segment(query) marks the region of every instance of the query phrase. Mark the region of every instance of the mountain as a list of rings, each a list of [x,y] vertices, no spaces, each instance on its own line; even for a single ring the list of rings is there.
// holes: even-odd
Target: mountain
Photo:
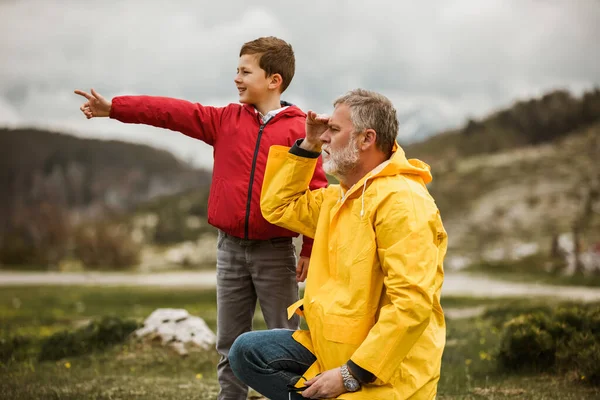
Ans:
[[[9,201],[8,207],[18,207],[20,202],[34,202],[42,200],[58,202],[68,208],[84,208],[100,203],[116,209],[126,209],[138,203],[163,194],[171,194],[188,188],[207,185],[210,181],[210,171],[195,169],[167,152],[143,145],[117,141],[107,141],[81,138],[64,134],[34,129],[0,129],[0,184],[3,188],[3,198]],[[6,215],[6,200],[0,214]]]
[[[576,98],[564,91],[555,91],[536,99],[518,102],[479,121],[471,121],[455,131],[446,132],[419,143],[404,147],[409,158],[419,158],[431,165],[434,179],[429,188],[439,207],[449,236],[448,266],[464,266],[472,263],[512,259],[536,255],[549,256],[557,253],[557,243],[561,243],[563,253],[574,255],[575,250],[588,254],[590,261],[586,264],[600,273],[600,256],[596,249],[600,248],[600,155],[600,90],[596,89]]]
[[[25,262],[45,264],[61,258],[73,239],[74,227],[86,221],[103,220],[132,210],[138,205],[156,198],[197,189],[207,192],[211,178],[211,171],[196,169],[167,152],[143,145],[124,142],[80,138],[60,133],[34,129],[0,129],[0,243],[0,263],[16,263]],[[43,254],[39,255],[36,249],[43,249]]]
[[[586,92],[579,98],[572,96],[568,91],[562,90],[553,91],[537,98],[517,102],[480,120],[471,120],[459,129],[442,132],[424,141],[406,145],[405,149],[409,157],[419,158],[431,165],[452,162],[462,158],[483,154],[491,154],[517,148],[545,143],[566,136],[579,129],[600,121],[600,89],[597,88]]]

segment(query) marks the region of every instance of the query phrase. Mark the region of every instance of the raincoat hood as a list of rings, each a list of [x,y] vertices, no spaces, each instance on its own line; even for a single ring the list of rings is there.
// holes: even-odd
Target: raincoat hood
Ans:
[[[416,176],[421,178],[424,184],[429,184],[432,180],[431,168],[428,164],[418,159],[407,159],[404,151],[396,142],[393,148],[392,156],[371,171],[360,180],[355,186],[355,187],[361,184],[366,180],[370,180],[376,177],[389,176],[404,174]]]
[[[394,146],[392,155],[389,160],[381,164],[382,168],[380,172],[377,169],[373,170],[371,175],[380,176],[385,176],[401,174],[407,174],[419,176],[426,185],[432,181],[432,177],[429,165],[426,163],[418,159],[407,159],[404,150],[395,143]]]
[[[411,175],[420,178],[425,186],[432,181],[432,175],[428,164],[418,159],[407,159],[404,150],[396,143],[394,143],[392,155],[389,159],[385,161],[368,173],[344,193],[342,186],[340,184],[340,201],[357,193],[359,187],[362,187],[362,191],[361,196],[364,196],[367,186],[370,181],[379,177],[399,175]],[[361,218],[364,214],[364,198],[361,209]]]

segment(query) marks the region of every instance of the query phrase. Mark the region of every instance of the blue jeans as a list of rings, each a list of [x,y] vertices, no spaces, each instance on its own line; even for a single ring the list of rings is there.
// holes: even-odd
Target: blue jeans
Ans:
[[[290,389],[289,385],[295,384],[309,367],[316,361],[316,357],[307,349],[292,338],[293,331],[281,329],[266,331],[257,331],[245,333],[238,337],[231,348],[229,354],[230,365],[237,378],[271,400],[304,399],[300,394]]]

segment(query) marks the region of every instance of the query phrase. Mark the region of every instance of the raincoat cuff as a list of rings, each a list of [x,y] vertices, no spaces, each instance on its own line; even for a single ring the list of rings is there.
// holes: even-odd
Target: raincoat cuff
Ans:
[[[376,378],[374,374],[359,366],[350,359],[347,363],[349,369],[353,376],[362,384],[366,384],[374,382]]]
[[[321,153],[319,152],[315,152],[303,149],[300,146],[304,139],[298,139],[294,144],[289,151],[290,153],[300,157],[309,158],[317,158],[319,157]]]

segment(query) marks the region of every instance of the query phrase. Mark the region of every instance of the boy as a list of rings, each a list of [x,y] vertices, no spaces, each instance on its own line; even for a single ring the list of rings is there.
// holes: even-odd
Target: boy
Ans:
[[[273,145],[292,146],[297,139],[304,137],[305,114],[297,107],[281,101],[281,94],[291,82],[295,69],[295,59],[292,47],[283,40],[273,37],[264,37],[244,44],[241,48],[235,83],[239,93],[239,103],[220,108],[205,106],[171,98],[142,96],[124,96],[108,101],[92,89],[91,94],[77,90],[74,92],[88,99],[80,108],[88,119],[95,117],[110,117],[126,123],[141,123],[174,130],[205,142],[214,147],[214,167],[208,206],[208,222],[219,230],[217,250],[217,349],[221,356],[218,366],[218,377],[221,388],[218,399],[246,399],[247,387],[235,377],[229,365],[228,355],[230,347],[237,336],[252,329],[252,318],[258,297],[268,329],[278,328],[297,329],[299,322],[297,317],[287,321],[286,307],[296,301],[298,296],[298,282],[305,280],[313,240],[305,238],[297,267],[292,239],[297,234],[269,223],[263,218],[260,208],[260,194],[269,148]],[[311,181],[310,188],[315,189],[328,185],[320,163]]]

